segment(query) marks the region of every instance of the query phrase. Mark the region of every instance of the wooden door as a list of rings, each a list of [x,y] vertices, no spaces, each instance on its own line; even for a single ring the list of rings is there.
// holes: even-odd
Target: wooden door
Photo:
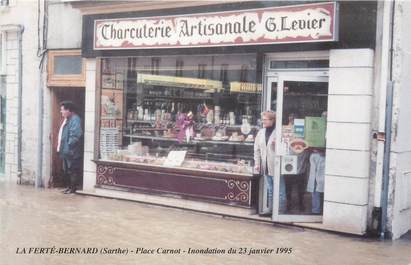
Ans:
[[[52,107],[51,114],[51,133],[50,137],[51,141],[51,176],[47,187],[59,187],[63,186],[62,167],[62,161],[59,156],[57,152],[57,146],[59,129],[63,120],[60,111],[60,103],[67,100],[71,101],[75,104],[77,109],[77,114],[81,117],[83,131],[84,133],[85,99],[85,92],[84,88],[63,87],[53,88],[51,90],[52,99],[51,106]],[[83,180],[79,180],[80,185]]]

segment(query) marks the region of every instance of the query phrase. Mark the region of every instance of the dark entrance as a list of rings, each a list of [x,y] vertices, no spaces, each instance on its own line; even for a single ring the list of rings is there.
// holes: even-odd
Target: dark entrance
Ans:
[[[85,97],[85,89],[82,87],[79,88],[75,87],[60,87],[56,88],[52,88],[51,117],[51,134],[50,136],[52,149],[51,152],[51,176],[47,187],[59,187],[63,186],[62,161],[58,155],[57,150],[57,146],[59,129],[61,125],[63,120],[60,113],[60,103],[63,101],[70,100],[76,105],[77,109],[77,114],[81,117],[82,123],[83,133],[84,131]],[[78,181],[81,185],[82,180]]]

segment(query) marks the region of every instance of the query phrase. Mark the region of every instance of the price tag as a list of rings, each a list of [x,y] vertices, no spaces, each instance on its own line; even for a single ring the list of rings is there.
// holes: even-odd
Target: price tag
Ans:
[[[166,166],[172,167],[181,166],[185,159],[185,158],[187,151],[170,151],[163,165]]]

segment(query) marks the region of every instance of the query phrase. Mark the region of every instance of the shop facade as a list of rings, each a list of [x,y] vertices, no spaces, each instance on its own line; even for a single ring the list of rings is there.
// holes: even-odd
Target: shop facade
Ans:
[[[360,234],[366,233],[369,202],[371,123],[375,37],[376,3],[320,3],[297,5],[284,5],[254,2],[225,5],[212,5],[163,10],[158,9],[129,13],[112,13],[83,16],[83,33],[82,56],[86,58],[86,83],[85,160],[83,192],[235,216],[279,222],[296,223],[338,231]],[[267,184],[254,167],[254,141],[261,124],[261,111],[274,110],[277,116],[275,154],[274,199],[267,196]],[[288,208],[284,210],[279,209],[280,187],[286,187]],[[314,190],[319,202],[320,212],[313,212]],[[317,187],[308,188],[317,175]],[[318,187],[321,177],[324,181],[323,189]]]
[[[32,13],[37,4],[17,1],[3,1],[0,10],[1,62],[0,83],[2,102],[0,161],[5,165],[1,180],[23,183],[35,183],[37,187],[51,186],[58,182],[59,164],[55,150],[55,142],[60,121],[57,108],[60,100],[71,98],[81,107],[85,133],[83,193],[131,200],[258,220],[289,223],[362,235],[368,231],[387,231],[396,239],[411,228],[411,168],[411,144],[407,137],[411,127],[409,121],[407,79],[409,55],[406,48],[409,42],[406,32],[409,6],[403,2],[373,2],[343,1],[334,3],[245,1],[216,2],[190,1],[130,3],[83,1],[42,2],[41,15],[48,17],[37,27],[44,28],[41,59],[33,52],[37,31],[32,26],[38,21]],[[274,198],[267,196],[267,184],[254,169],[254,140],[262,122],[261,111],[276,110],[276,129]],[[315,195],[322,211],[313,215],[313,191],[310,180],[311,156],[314,164],[324,168],[324,189]],[[280,190],[284,189],[289,208],[280,210]],[[41,61],[48,66],[37,70]]]

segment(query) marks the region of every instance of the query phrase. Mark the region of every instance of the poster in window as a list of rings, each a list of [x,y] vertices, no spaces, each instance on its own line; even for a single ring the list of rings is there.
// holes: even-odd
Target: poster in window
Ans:
[[[124,77],[123,73],[116,73],[115,77],[115,81],[116,85],[115,88],[121,90],[123,89],[124,85]]]
[[[322,117],[306,117],[305,120],[305,127],[304,136],[305,140],[308,144],[309,147],[317,147],[321,148],[325,147],[326,122],[326,119]]]
[[[123,93],[122,91],[114,90],[103,89],[102,91],[101,100],[101,118],[121,119],[122,118],[123,106]]]
[[[105,89],[115,89],[115,75],[113,74],[103,74],[102,77],[102,88]]]
[[[115,125],[115,119],[101,119],[101,128],[113,128],[117,127]]]

